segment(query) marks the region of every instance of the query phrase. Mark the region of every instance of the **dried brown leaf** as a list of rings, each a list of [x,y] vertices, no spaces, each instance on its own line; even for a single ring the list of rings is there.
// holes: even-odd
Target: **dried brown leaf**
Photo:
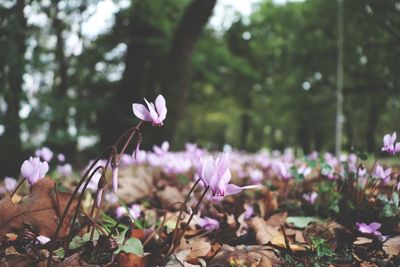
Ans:
[[[160,200],[161,202],[163,207],[168,207],[177,202],[184,202],[184,196],[183,196],[181,191],[180,191],[175,187],[170,186],[166,186],[163,190],[157,192],[156,195]]]
[[[153,189],[153,177],[143,168],[138,168],[132,171],[131,168],[126,168],[121,174],[119,179],[119,183],[123,186],[118,189],[118,196],[127,203],[131,203],[148,196],[152,193]]]
[[[44,178],[32,185],[29,195],[23,198],[19,204],[13,204],[9,196],[4,197],[0,202],[0,231],[0,242],[3,242],[7,238],[6,235],[11,232],[15,232],[23,228],[24,221],[38,229],[40,235],[51,236],[54,234],[59,222],[59,217],[64,210],[71,195],[67,193],[56,192],[55,187],[55,182],[49,178]],[[66,218],[59,234],[61,237],[66,235],[69,228],[69,224],[76,209],[76,200],[68,211]]]
[[[200,238],[189,242],[190,250],[190,252],[188,256],[188,261],[191,259],[197,259],[197,258],[206,256],[211,249],[211,245],[207,238]]]
[[[266,244],[271,241],[271,240],[277,236],[283,235],[272,226],[266,223],[263,218],[257,217],[253,217],[249,222],[249,226],[253,229],[256,234],[257,243],[260,245]]]
[[[287,217],[288,217],[288,213],[286,212],[281,212],[276,214],[275,214],[270,217],[266,222],[269,225],[275,228],[276,229],[278,229],[282,226],[280,225],[284,225]]]
[[[259,207],[261,217],[265,218],[266,220],[272,213],[272,212],[278,208],[278,204],[277,195],[266,188],[263,188],[261,191],[262,197],[257,203]]]
[[[273,251],[268,249],[264,246],[246,246],[242,245],[234,247],[227,245],[223,245],[215,257],[209,262],[209,266],[231,266],[237,264],[234,266],[281,266],[281,262],[275,255]]]
[[[393,257],[399,255],[400,253],[400,236],[396,236],[396,237],[389,238],[383,245],[383,250],[390,256],[388,257]]]

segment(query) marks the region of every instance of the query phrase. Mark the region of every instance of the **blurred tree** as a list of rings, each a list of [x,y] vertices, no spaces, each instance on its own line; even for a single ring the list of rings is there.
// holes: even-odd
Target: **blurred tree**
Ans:
[[[115,95],[111,97],[111,101],[120,108],[116,109],[110,105],[113,111],[106,108],[99,112],[99,125],[102,145],[113,143],[122,131],[132,125],[132,115],[131,106],[132,102],[142,102],[144,96],[154,97],[158,93],[163,93],[167,99],[175,99],[168,106],[168,117],[166,125],[160,132],[145,140],[149,143],[158,143],[164,140],[172,140],[185,105],[191,77],[191,59],[194,47],[215,6],[216,0],[192,0],[183,11],[183,4],[188,1],[178,0],[165,6],[163,1],[139,1],[132,5],[131,12],[129,16],[127,50],[125,58],[125,68],[122,78]],[[178,26],[173,22],[181,17]]]
[[[24,14],[25,0],[17,0],[14,5],[9,8],[0,6],[0,26],[1,24],[0,45],[2,48],[0,54],[0,80],[2,92],[6,106],[2,123],[4,123],[4,132],[0,137],[0,145],[1,149],[0,158],[1,165],[0,172],[0,176],[9,175],[15,175],[20,165],[22,157],[22,148],[20,136],[21,130],[21,121],[19,114],[21,101],[23,97],[23,92],[22,88],[23,82],[23,77],[25,70],[25,59],[24,57],[26,49],[27,27],[26,19]]]

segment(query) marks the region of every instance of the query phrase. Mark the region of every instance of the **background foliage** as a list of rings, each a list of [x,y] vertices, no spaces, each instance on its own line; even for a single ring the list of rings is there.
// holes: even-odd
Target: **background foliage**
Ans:
[[[231,25],[219,28],[207,23],[218,0],[126,1],[114,0],[114,17],[98,35],[85,32],[85,25],[104,1],[34,1],[17,0],[0,2],[0,155],[1,175],[16,175],[21,162],[36,146],[45,145],[57,152],[62,152],[80,162],[114,141],[123,130],[136,122],[131,110],[131,103],[141,101],[145,97],[152,99],[160,92],[166,96],[169,111],[165,129],[156,132],[158,136],[146,136],[144,146],[167,140],[172,142],[175,148],[180,148],[188,141],[212,148],[220,148],[226,143],[242,149],[257,150],[264,146],[275,150],[290,147],[307,152],[314,150],[333,150],[334,140],[337,40],[337,2],[328,0],[311,0],[282,3],[266,0],[255,2],[251,16],[236,14]],[[377,149],[381,136],[388,131],[399,130],[400,106],[400,0],[344,0],[344,102],[345,120],[343,149],[353,147],[373,152]]]

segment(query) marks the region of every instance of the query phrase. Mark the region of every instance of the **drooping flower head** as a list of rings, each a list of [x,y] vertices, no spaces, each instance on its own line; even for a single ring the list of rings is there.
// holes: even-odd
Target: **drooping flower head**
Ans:
[[[44,162],[40,161],[39,157],[30,157],[29,160],[25,160],[22,165],[21,168],[21,172],[22,176],[28,180],[31,186],[35,183],[40,179],[44,178],[45,175],[49,169],[48,163],[45,160]]]
[[[146,121],[150,122],[155,126],[162,126],[164,121],[166,117],[167,111],[166,102],[163,96],[162,95],[158,95],[155,101],[155,106],[152,102],[148,102],[146,98],[144,99],[147,105],[147,109],[144,105],[136,103],[132,104],[133,111],[135,116],[144,121]]]
[[[241,187],[233,184],[229,184],[231,178],[231,174],[230,170],[228,166],[228,154],[224,153],[223,156],[219,157],[215,160],[211,155],[207,157],[202,160],[201,170],[199,175],[204,185],[210,187],[213,197],[222,197],[228,195],[236,194],[240,192],[245,189],[256,188],[260,186],[256,185],[253,185]]]
[[[400,142],[396,142],[397,135],[394,131],[392,135],[388,134],[385,135],[384,134],[382,151],[385,151],[393,155],[397,153],[400,153]]]
[[[120,161],[120,159],[119,155],[115,155],[112,160],[111,162],[112,172],[112,181],[113,191],[116,195],[117,194],[118,186],[118,173]]]

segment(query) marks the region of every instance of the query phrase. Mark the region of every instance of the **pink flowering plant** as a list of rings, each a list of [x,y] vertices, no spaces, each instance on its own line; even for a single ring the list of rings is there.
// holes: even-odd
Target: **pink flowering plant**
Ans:
[[[334,249],[324,236],[314,236],[320,226],[333,221],[344,228],[345,237],[350,236],[343,247],[350,248],[354,239],[362,236],[373,239],[374,243],[381,247],[391,236],[393,227],[399,223],[399,176],[396,166],[389,166],[379,159],[371,165],[361,153],[349,153],[337,157],[330,153],[313,153],[300,157],[292,150],[245,153],[226,146],[224,153],[209,151],[189,142],[183,151],[174,151],[168,141],[157,143],[149,150],[140,150],[143,124],[161,127],[166,123],[167,108],[164,96],[158,95],[153,103],[144,98],[144,103],[132,103],[132,110],[139,122],[127,130],[110,146],[84,168],[79,181],[74,183],[74,189],[65,202],[64,208],[57,211],[57,226],[51,234],[44,234],[34,226],[25,225],[12,243],[20,251],[47,249],[49,254],[46,260],[50,266],[60,259],[69,257],[78,251],[86,263],[99,265],[116,264],[123,253],[133,253],[142,258],[147,258],[149,266],[173,266],[174,260],[188,247],[192,249],[198,240],[208,240],[204,246],[214,248],[221,244],[250,244],[273,250],[283,263],[295,266],[300,262],[307,264],[333,264],[336,260],[346,262]],[[59,196],[66,189],[61,183],[75,175],[68,158],[45,147],[35,151],[35,156],[22,162],[20,181],[7,176],[0,191],[0,195],[9,195],[13,200],[22,184],[28,185],[30,191],[54,175],[57,182],[50,194],[56,203]],[[399,152],[396,132],[384,136],[380,153],[395,158]],[[207,263],[211,262],[207,257],[210,250],[200,258]],[[194,261],[188,255],[184,260]],[[63,233],[65,224],[70,225]]]

